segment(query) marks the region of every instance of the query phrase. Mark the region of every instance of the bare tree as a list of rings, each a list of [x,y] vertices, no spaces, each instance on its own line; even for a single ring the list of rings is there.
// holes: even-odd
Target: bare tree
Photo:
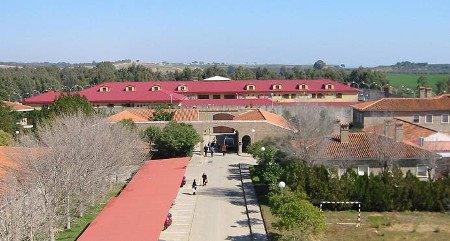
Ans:
[[[0,218],[6,218],[24,230],[32,230],[32,233],[39,233],[40,237],[47,237],[51,240],[55,240],[55,233],[63,227],[71,229],[71,220],[74,215],[79,216],[91,205],[98,201],[110,190],[111,182],[123,167],[142,163],[145,152],[143,143],[137,134],[119,124],[111,124],[97,117],[89,117],[80,114],[69,116],[57,117],[52,124],[43,126],[37,129],[36,134],[24,136],[17,142],[20,146],[28,148],[28,152],[15,156],[15,160],[19,163],[20,172],[16,172],[6,185],[9,190],[16,190],[17,195],[9,195],[7,199],[13,197],[27,205],[21,206],[14,201],[14,205],[6,205],[4,213],[0,213]],[[21,216],[29,219],[38,215],[41,219],[31,222],[17,222],[10,218],[16,208],[27,214]],[[30,235],[30,231],[20,231],[22,238],[34,239]],[[40,207],[40,210],[29,210],[24,207],[29,204]],[[75,209],[79,213],[74,213]]]
[[[292,113],[286,112],[285,116],[298,130],[294,136],[294,140],[288,140],[293,145],[283,145],[286,146],[292,146],[292,150],[288,151],[297,156],[302,160],[306,161],[313,164],[316,158],[314,153],[313,153],[307,149],[312,145],[321,146],[319,142],[326,141],[326,137],[335,131],[337,131],[338,125],[335,121],[340,117],[338,113],[334,113],[327,108],[319,106],[298,106]]]

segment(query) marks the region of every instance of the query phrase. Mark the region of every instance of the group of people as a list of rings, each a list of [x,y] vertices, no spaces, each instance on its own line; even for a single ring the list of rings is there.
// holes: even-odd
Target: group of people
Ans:
[[[213,142],[208,142],[208,144],[204,146],[204,156],[206,157],[209,152],[212,158],[213,157],[216,147],[217,149],[217,144],[214,140]],[[223,154],[224,157],[227,151],[227,147],[226,144],[224,144],[220,146],[220,150]]]
[[[202,185],[205,186],[207,186],[205,185],[209,182],[208,181],[206,173],[203,173],[202,176]],[[195,178],[192,184],[193,195],[196,195],[197,185],[196,179]]]

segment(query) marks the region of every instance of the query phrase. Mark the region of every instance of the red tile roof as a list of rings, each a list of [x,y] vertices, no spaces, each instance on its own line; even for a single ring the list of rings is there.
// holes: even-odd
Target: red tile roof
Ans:
[[[291,126],[289,122],[281,116],[270,112],[259,109],[255,109],[257,110],[253,110],[245,112],[235,116],[232,120],[252,121],[257,120],[264,120],[272,124],[288,129],[296,129]]]
[[[241,80],[219,81],[156,81],[134,82],[106,82],[83,90],[78,92],[80,95],[84,96],[93,103],[110,103],[119,102],[148,103],[170,102],[171,97],[173,102],[179,102],[185,98],[184,94],[204,94],[223,93],[227,94],[250,93],[265,93],[288,92],[301,93],[308,92],[334,92],[357,93],[357,89],[342,83],[326,79],[318,80]],[[28,98],[24,101],[30,104],[51,103],[59,94],[51,91],[40,95]],[[303,90],[298,90],[298,84],[307,84],[309,89]],[[330,83],[334,85],[334,89],[324,89],[323,86]],[[246,90],[246,86],[251,83],[255,86],[255,90]],[[281,84],[282,88],[279,90],[272,89],[273,84]],[[100,92],[100,87],[108,87],[111,91]],[[158,86],[162,89],[158,91],[150,91],[153,86]],[[135,91],[124,91],[129,86],[135,87]],[[178,87],[184,85],[188,89],[184,91],[178,90]]]
[[[137,241],[158,240],[165,220],[173,201],[176,197],[183,176],[190,158],[186,157],[184,158],[178,158],[149,161],[142,166],[118,197],[112,199],[95,219],[82,234],[77,240],[82,241],[117,241],[130,240]]]
[[[3,101],[3,103],[7,106],[11,107],[12,110],[21,112],[22,111],[30,111],[34,110],[34,108],[30,106],[24,105],[21,103],[17,102]]]
[[[49,91],[39,95],[33,96],[30,97],[25,99],[23,102],[27,104],[50,104],[54,102],[59,96],[63,94],[63,92]]]
[[[440,152],[442,151],[446,151],[446,152],[450,151],[450,141],[425,141],[424,144],[423,148],[432,151]]]
[[[385,98],[373,101],[363,102],[351,106],[355,109],[363,111],[450,111],[450,98],[438,97],[433,98]]]
[[[126,119],[130,119],[136,122],[146,122],[150,121],[152,117],[155,110],[151,109],[128,109],[130,110],[125,110],[109,117],[108,118],[109,121],[116,122]],[[199,109],[175,109],[166,111],[175,111],[174,118],[175,121],[199,121]]]
[[[418,125],[413,123],[396,118],[394,118],[395,122],[395,123],[399,123],[403,124],[403,141],[404,141],[410,144],[417,145],[419,144],[419,138],[422,137],[427,137],[429,136],[438,133],[435,130]],[[364,128],[364,131],[369,132],[371,132],[380,133],[380,131],[384,131],[385,125],[386,124],[382,123]]]
[[[373,133],[361,132],[357,132],[355,133],[349,133],[349,141],[344,143],[340,141],[340,136],[338,134],[326,139],[323,143],[313,145],[309,149],[310,152],[319,159],[326,160],[340,160],[344,161],[357,160],[375,160],[380,156],[390,157],[398,159],[418,159],[424,157],[435,158],[439,158],[439,156],[433,153],[415,146],[402,142],[398,142],[390,138]]]

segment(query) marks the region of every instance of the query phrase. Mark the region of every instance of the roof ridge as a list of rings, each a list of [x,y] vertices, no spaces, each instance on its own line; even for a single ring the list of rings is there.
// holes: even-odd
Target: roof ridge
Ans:
[[[362,108],[363,110],[367,109],[367,108],[372,106],[377,103],[387,98],[381,98],[381,99],[373,101],[374,102]]]
[[[428,127],[425,127],[409,121],[404,120],[394,117],[394,119],[404,122],[409,123],[407,124],[413,125],[420,128],[426,129],[430,131],[432,131],[437,133],[440,131],[437,131]]]

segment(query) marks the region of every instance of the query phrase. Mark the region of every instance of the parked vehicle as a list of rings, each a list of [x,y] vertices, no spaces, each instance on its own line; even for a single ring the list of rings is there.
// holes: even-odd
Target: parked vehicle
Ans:
[[[163,230],[163,231],[167,229],[172,223],[172,214],[170,213],[169,212],[164,223]]]

